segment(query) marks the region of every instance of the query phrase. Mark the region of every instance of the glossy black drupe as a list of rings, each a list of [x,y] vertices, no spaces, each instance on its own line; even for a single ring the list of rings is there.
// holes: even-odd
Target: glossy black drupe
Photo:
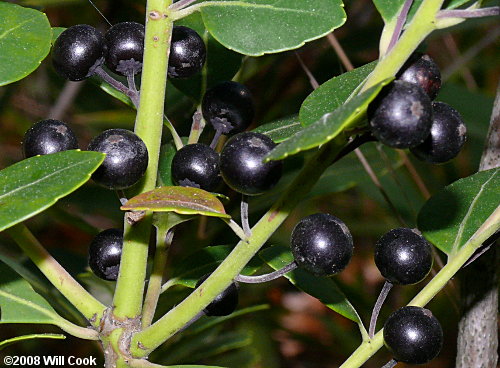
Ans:
[[[415,156],[421,160],[435,164],[444,163],[456,157],[460,151],[466,140],[467,129],[459,113],[452,107],[442,102],[433,102],[433,119],[430,134],[423,143],[410,149]]]
[[[92,179],[97,183],[110,189],[124,189],[129,187],[136,183],[143,175],[147,169],[148,161],[148,152],[144,143],[137,135],[130,131],[123,129],[111,129],[105,131],[93,139],[88,146],[88,150],[106,153],[106,158],[99,168],[92,174]]]
[[[92,26],[80,24],[68,28],[62,32],[54,43],[52,51],[52,60],[54,68],[60,75],[69,80],[74,81],[79,81],[91,76],[94,72],[95,68],[102,64],[104,53],[104,38],[100,32]]]
[[[383,277],[394,284],[400,284],[404,285],[417,283],[424,279],[430,271],[433,263],[431,245],[420,235],[408,228],[396,228],[383,235],[376,244],[375,249],[375,262]]]
[[[343,221],[336,217],[329,214],[319,213],[304,217],[295,227],[292,232],[291,239],[291,249],[297,264],[312,273],[319,276],[328,276],[333,275],[343,270],[349,262],[353,253],[353,240],[348,228]]]
[[[260,133],[248,132],[244,132],[231,137],[223,147],[220,158],[220,170],[225,183],[234,190],[243,194],[250,195],[256,195],[261,194],[275,186],[281,177],[282,171],[282,161],[271,161],[263,164],[264,157],[277,145],[270,138]]]
[[[385,344],[394,356],[396,361],[412,364],[425,364],[437,356],[441,349],[443,342],[443,332],[439,321],[432,315],[431,311],[420,307],[411,306],[401,308],[390,315],[385,323],[383,333]]]
[[[207,145],[200,143],[195,144],[190,144],[185,146],[176,152],[173,158],[171,169],[173,179],[175,183],[181,186],[187,186],[200,188],[209,191],[213,191],[220,182],[219,169],[219,154]]]
[[[190,28],[183,26],[175,26],[173,27],[169,58],[168,73],[169,78],[188,78],[193,76],[201,71],[205,62],[206,56],[206,48],[203,39],[199,36],[197,32]]]
[[[221,293],[204,309],[204,313],[208,316],[224,316],[229,315],[234,312],[238,304],[238,288],[237,284],[233,282]],[[196,288],[200,285],[208,278],[210,274],[206,274],[197,281]]]
[[[432,120],[432,110],[431,101],[427,94],[418,86],[404,81],[395,81],[391,85],[387,86],[380,94],[370,105],[368,111],[369,122],[373,135],[381,142],[393,148],[408,148],[416,146],[422,143],[429,136]]]
[[[114,25],[105,33],[105,43],[106,47],[105,56],[105,61],[108,68],[114,72],[121,75],[134,74],[141,70],[143,57],[145,28],[144,25],[134,22],[123,22]]]
[[[432,101],[436,97],[441,87],[441,76],[439,68],[433,59],[429,55],[420,53],[414,53],[409,59],[402,68],[397,77],[398,79],[418,85],[427,93]]]
[[[111,228],[100,232],[92,241],[89,248],[89,254],[88,261],[91,269],[95,275],[102,279],[112,281],[116,281],[118,276],[119,268],[121,257],[123,242],[123,231],[120,229]]]
[[[23,141],[23,149],[24,157],[27,158],[38,155],[50,154],[66,150],[77,149],[78,145],[77,139],[71,128],[61,121],[52,119],[46,119],[36,123],[25,133]]]
[[[202,101],[202,112],[205,120],[218,130],[225,134],[233,134],[244,131],[252,122],[254,115],[254,108],[253,99],[251,93],[247,87],[239,83],[231,81],[225,81],[213,87],[206,92]]]

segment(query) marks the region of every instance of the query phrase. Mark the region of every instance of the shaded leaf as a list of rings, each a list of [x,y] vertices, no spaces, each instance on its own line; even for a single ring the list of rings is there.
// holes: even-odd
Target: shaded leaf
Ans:
[[[60,318],[50,304],[41,296],[35,292],[29,283],[17,275],[12,273],[6,265],[0,262],[0,302],[1,316],[0,323],[26,323],[49,324],[57,324],[56,320]]]
[[[301,290],[317,298],[329,308],[335,311],[345,317],[359,324],[362,323],[356,311],[339,288],[333,279],[325,277],[319,277],[299,268],[286,274],[285,277],[294,285]],[[276,270],[280,269],[294,260],[290,248],[282,246],[273,246],[259,252],[259,256],[270,266]]]
[[[320,38],[343,24],[346,19],[342,1],[338,0],[289,0],[285,1],[267,0],[241,0],[239,1],[207,2],[202,3],[200,9],[205,25],[213,37],[226,47],[242,54],[254,56],[258,56],[268,53],[274,53],[301,47],[305,42]]]
[[[385,23],[390,22],[399,12],[403,6],[405,0],[373,0],[373,2],[378,11],[381,15]]]
[[[230,50],[223,46],[211,36],[204,26],[200,12],[196,12],[187,17],[182,19],[174,24],[186,26],[194,30],[204,39],[206,46],[207,56],[204,68],[204,71],[192,77],[185,79],[181,79],[171,78],[170,80],[175,87],[185,94],[200,102],[204,92],[204,88],[208,89],[223,81],[231,80],[239,70],[241,66],[243,55]]]
[[[162,186],[173,186],[175,185],[172,178],[171,169],[172,161],[174,156],[177,150],[172,140],[171,141],[161,146],[161,150],[159,159],[159,163],[158,174],[161,187]]]
[[[66,28],[64,27],[52,27],[52,33],[51,44],[53,45],[56,40],[59,36]]]
[[[446,6],[446,9],[454,9],[459,7],[467,3],[470,3],[474,1],[472,0],[450,0]]]
[[[462,247],[500,205],[500,168],[480,172],[466,178],[461,179],[444,188],[429,199],[418,214],[418,228],[428,240],[441,250],[450,256],[456,254]]]
[[[0,232],[41,212],[52,205],[59,199],[76,190],[88,180],[104,159],[105,155],[99,152],[73,150],[47,155],[32,157],[17,163],[0,171]]]
[[[302,129],[302,125],[301,125],[297,116],[294,115],[289,117],[284,118],[268,123],[264,124],[253,130],[255,132],[261,133],[266,135],[272,139],[276,143],[280,143],[284,141],[289,138]]]
[[[0,86],[8,84],[19,80],[25,77],[37,69],[41,62],[49,53],[51,44],[52,32],[49,22],[45,14],[34,9],[26,8],[13,4],[0,1]]]
[[[342,74],[329,80],[321,85],[308,96],[302,104],[299,113],[299,120],[303,126],[307,126],[319,120],[325,114],[335,110],[345,103],[348,99],[373,70],[377,63],[376,61]]]
[[[210,193],[201,189],[191,187],[171,186],[157,188],[151,191],[140,194],[128,200],[121,208],[123,210],[144,211],[167,212],[172,211],[179,214],[190,215],[201,215],[225,218],[231,218],[226,212],[222,204],[217,197]]]
[[[184,259],[174,264],[171,277],[163,287],[162,289],[164,290],[174,285],[182,285],[187,287],[194,288],[197,282],[202,276],[215,270],[220,263],[231,253],[232,247],[225,245],[221,245],[219,246],[212,246],[203,248],[188,256]],[[250,275],[254,273],[262,266],[262,262],[258,257],[254,257],[250,261],[242,270],[242,274],[246,275]]]
[[[59,334],[53,334],[47,333],[45,334],[34,334],[19,336],[5,340],[0,342],[0,350],[4,349],[4,348],[17,342],[34,339],[65,339],[66,337],[65,335]]]
[[[369,103],[375,98],[382,88],[390,82],[392,78],[383,81],[356,96],[334,111],[323,115],[321,119],[305,128],[273,149],[266,157],[265,161],[274,160],[280,160],[300,152],[317,147],[328,142],[338,136],[342,132],[355,127],[359,120],[365,113]]]

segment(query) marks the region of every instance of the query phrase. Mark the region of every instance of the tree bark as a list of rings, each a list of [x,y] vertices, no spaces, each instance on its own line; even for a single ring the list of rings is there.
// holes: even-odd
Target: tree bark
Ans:
[[[459,278],[460,282],[462,310],[463,314],[459,323],[456,368],[496,368],[498,359],[498,329],[497,324],[498,312],[498,292],[499,280],[497,268],[499,263],[498,239],[485,254],[461,271]],[[500,166],[500,83],[499,83],[491,117],[489,130],[479,169],[481,171]]]

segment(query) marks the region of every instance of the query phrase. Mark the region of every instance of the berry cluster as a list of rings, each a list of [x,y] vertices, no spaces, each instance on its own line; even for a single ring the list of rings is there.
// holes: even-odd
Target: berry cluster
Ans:
[[[403,149],[408,148],[418,159],[435,164],[447,162],[455,157],[460,151],[465,142],[466,136],[466,128],[458,112],[450,106],[442,102],[431,102],[437,95],[441,85],[441,79],[439,69],[434,61],[428,55],[414,54],[403,67],[396,80],[390,85],[383,89],[379,96],[370,104],[368,111],[369,124],[373,135],[381,142],[391,147]]]

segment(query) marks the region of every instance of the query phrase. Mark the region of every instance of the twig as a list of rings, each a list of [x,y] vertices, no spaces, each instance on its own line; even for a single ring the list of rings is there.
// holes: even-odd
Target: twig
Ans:
[[[371,317],[369,327],[369,336],[371,340],[375,336],[376,324],[381,308],[389,293],[393,286],[393,285],[390,281],[386,280],[380,293],[374,306]]]
[[[392,368],[396,366],[398,362],[394,359],[392,359],[381,368]]]
[[[327,39],[331,45],[334,49],[337,55],[341,61],[344,67],[347,71],[350,71],[354,69],[353,65],[335,36],[332,32],[327,35]]]
[[[300,56],[298,52],[295,52],[295,55],[298,61],[302,68],[305,72],[309,79],[309,82],[313,89],[317,89],[319,86],[319,84],[313,75],[310,70],[305,64]]]
[[[294,270],[298,267],[297,263],[294,261],[280,269],[270,273],[262,275],[255,276],[251,276],[239,275],[234,278],[235,281],[243,283],[262,283],[274,280],[284,275],[285,274]]]
[[[407,18],[407,16],[413,2],[413,0],[406,0],[399,15],[398,16],[396,25],[389,44],[388,47],[387,51],[390,51],[398,41]]]
[[[202,114],[200,110],[200,108],[198,108],[196,112],[193,115],[192,120],[192,124],[188,140],[188,144],[192,144],[197,143],[201,134],[202,133],[205,126],[205,122]]]
[[[483,17],[500,15],[500,6],[491,7],[476,9],[462,9],[442,10],[437,13],[436,18],[476,18]]]
[[[67,81],[64,86],[55,104],[50,110],[48,114],[48,118],[58,120],[62,120],[67,110],[71,105],[81,89],[84,83],[69,81]]]
[[[249,237],[251,236],[251,231],[249,223],[249,214],[248,196],[243,194],[242,195],[242,196],[240,208],[241,219],[242,225],[243,230],[246,236]]]
[[[138,108],[139,104],[139,94],[136,90],[135,92],[115,79],[111,76],[100,66],[95,69],[95,74],[98,76],[114,88],[129,97],[136,108]]]

